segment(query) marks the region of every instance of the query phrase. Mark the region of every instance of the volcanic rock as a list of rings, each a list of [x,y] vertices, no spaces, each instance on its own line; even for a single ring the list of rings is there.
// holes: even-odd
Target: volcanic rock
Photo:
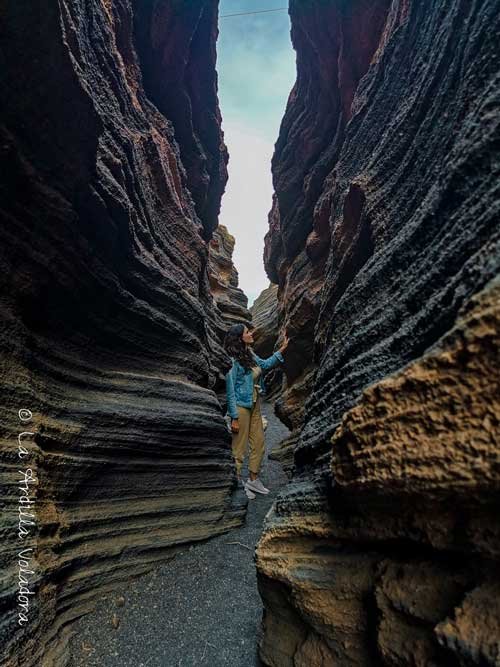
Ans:
[[[253,333],[254,344],[253,348],[258,355],[264,358],[271,356],[276,348],[279,335],[279,318],[277,292],[277,285],[270,283],[268,288],[262,291],[255,300],[251,308],[252,324],[254,328]],[[281,367],[277,367],[267,372],[265,378],[267,394],[267,399],[275,401],[280,396],[283,386],[283,379],[284,375]]]
[[[498,383],[499,301],[498,155],[500,74],[496,36],[500,17],[493,0],[478,5],[404,0],[344,3],[339,0],[291,1],[292,39],[297,53],[297,80],[287,106],[273,160],[275,194],[265,252],[267,276],[278,284],[280,326],[291,338],[281,414],[300,416],[293,444],[293,476],[268,515],[257,553],[259,587],[265,604],[261,657],[267,665],[498,665],[498,628],[497,599],[500,550],[500,464]],[[292,391],[299,384],[300,409]]]
[[[216,392],[231,362],[219,344],[223,321],[210,293],[207,242],[213,232],[226,178],[226,150],[223,146],[216,92],[215,55],[217,0],[190,3],[93,0],[38,4],[21,0],[3,7],[0,36],[2,114],[0,123],[1,199],[1,384],[4,399],[1,446],[2,502],[2,569],[6,580],[0,596],[3,665],[64,665],[71,621],[90,610],[95,597],[112,589],[116,582],[138,575],[172,557],[179,545],[207,538],[241,524],[245,508],[231,506],[232,461],[229,438]],[[20,471],[29,468],[36,482],[29,487],[35,504],[36,524],[21,541],[17,535]],[[30,600],[26,625],[18,625],[18,552],[29,547],[29,583],[36,593]],[[21,431],[28,456],[19,460],[17,439]]]
[[[224,225],[219,225],[215,231],[209,243],[209,259],[208,268],[211,293],[221,314],[225,330],[233,324],[241,322],[249,326],[251,319],[251,314],[247,307],[248,303],[248,298],[238,286],[238,273],[232,261],[232,257],[235,244],[235,238],[228,231]]]
[[[254,329],[253,334],[255,351],[262,357],[267,357],[273,354],[279,333],[279,319],[277,291],[277,285],[270,283],[268,288],[264,289],[255,300],[251,308],[252,322]]]

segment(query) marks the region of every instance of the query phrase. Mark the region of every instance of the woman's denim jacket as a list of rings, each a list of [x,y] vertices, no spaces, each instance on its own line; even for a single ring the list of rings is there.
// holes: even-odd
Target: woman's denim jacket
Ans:
[[[231,370],[226,375],[227,412],[233,420],[238,418],[237,405],[249,408],[252,408],[253,403],[252,399],[253,395],[253,373],[247,370],[234,358]],[[262,359],[251,350],[252,354],[257,364],[261,367],[263,371],[270,369],[284,362],[283,356],[279,350],[266,359]],[[263,376],[261,373],[259,382],[262,393],[266,392]]]

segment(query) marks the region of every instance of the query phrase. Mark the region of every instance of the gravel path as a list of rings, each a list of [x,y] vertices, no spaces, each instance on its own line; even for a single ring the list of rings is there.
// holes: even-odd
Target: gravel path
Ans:
[[[261,665],[256,652],[263,606],[257,588],[253,552],[261,533],[264,517],[286,479],[280,464],[265,457],[260,475],[263,482],[272,491],[266,496],[258,493],[248,504],[246,523],[240,528],[187,548],[171,561],[152,572],[132,581],[100,601],[95,611],[80,619],[74,626],[76,633],[71,643],[72,667],[189,667],[201,664],[236,667],[254,667]],[[262,401],[262,412],[267,417],[266,442],[267,453],[290,432],[274,415],[271,402]],[[112,623],[115,614],[120,622],[116,630]],[[227,542],[239,542],[251,548],[233,544]]]

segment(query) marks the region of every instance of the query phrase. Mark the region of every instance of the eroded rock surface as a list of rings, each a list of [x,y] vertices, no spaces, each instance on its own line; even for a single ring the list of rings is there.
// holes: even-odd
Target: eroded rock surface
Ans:
[[[257,551],[259,585],[266,609],[261,656],[268,665],[497,665],[499,633],[496,598],[498,589],[500,478],[498,429],[499,248],[498,205],[499,62],[495,39],[499,18],[494,2],[419,3],[408,0],[344,3],[336,0],[291,2],[292,36],[297,55],[297,81],[289,100],[273,160],[275,194],[265,252],[267,275],[277,283],[281,326],[292,338],[286,363],[287,385],[280,413],[301,415],[294,426],[293,479],[274,504]]]
[[[251,308],[252,322],[254,329],[253,335],[254,341],[254,349],[260,356],[265,357],[272,355],[279,335],[279,304],[277,294],[278,289],[277,285],[270,283],[268,288],[264,289],[255,300]]]
[[[266,604],[265,639],[261,649],[265,663],[286,664],[306,650],[312,664],[451,664],[497,664],[500,629],[497,612],[498,562],[500,555],[500,527],[497,517],[500,482],[500,458],[497,439],[500,408],[500,388],[497,368],[500,337],[500,281],[496,281],[468,302],[455,326],[429,353],[392,376],[366,388],[358,405],[348,411],[332,437],[331,473],[320,469],[295,479],[276,502],[257,552],[261,594]],[[290,633],[287,616],[294,616],[299,632],[277,652],[273,642],[274,633]],[[309,647],[310,639],[329,659],[315,658]],[[281,602],[275,600],[275,585],[282,593]]]
[[[242,523],[242,508],[230,506],[232,467],[229,438],[215,391],[229,365],[218,335],[224,324],[210,293],[207,244],[215,225],[226,173],[216,94],[215,53],[217,1],[207,0],[192,3],[91,0],[40,4],[21,0],[3,7],[0,33],[2,119],[0,127],[1,191],[1,380],[4,403],[1,443],[2,467],[2,569],[5,583],[0,598],[3,665],[63,665],[71,620],[90,609],[94,597],[120,580],[139,574],[171,556],[176,545],[214,535]],[[18,474],[17,439],[19,432],[28,431],[29,466],[37,480],[31,491],[36,500],[36,527],[21,544],[34,547],[30,584],[37,594],[31,599],[27,627],[19,628],[16,603],[19,542],[17,538]],[[20,408],[32,410],[33,418],[23,425],[17,416]]]
[[[260,356],[264,358],[271,356],[276,348],[276,346],[279,336],[279,304],[277,296],[278,287],[274,284],[270,283],[268,288],[264,289],[255,300],[251,308],[252,323],[253,327],[254,350]],[[275,368],[266,373],[266,386],[268,399],[275,400],[281,393],[283,382],[283,373],[281,368]]]
[[[223,138],[217,92],[217,74],[214,66],[216,55],[218,0],[199,0],[181,3],[162,0],[143,2],[133,1],[136,46],[142,66],[142,83],[148,97],[165,117],[173,123],[182,163],[185,168],[189,190],[193,197],[198,215],[204,226],[204,237],[209,239],[217,226],[221,199],[227,180],[227,163],[228,157]]]
[[[232,261],[232,257],[236,240],[228,231],[224,225],[218,225],[209,244],[209,258],[208,269],[211,293],[222,316],[225,331],[233,324],[241,322],[249,325],[252,317],[248,307],[248,298],[238,286],[238,273]]]

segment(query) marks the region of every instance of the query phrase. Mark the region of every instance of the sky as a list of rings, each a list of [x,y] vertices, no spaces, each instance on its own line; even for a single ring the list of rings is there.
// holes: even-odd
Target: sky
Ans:
[[[219,15],[219,37],[217,45],[217,61],[219,96],[225,141],[229,151],[229,180],[223,198],[219,222],[226,226],[235,239],[233,262],[239,274],[239,286],[249,298],[249,308],[262,290],[268,287],[269,281],[263,266],[264,237],[268,229],[267,217],[272,203],[271,159],[288,97],[296,77],[295,54],[291,46],[289,17],[287,11],[246,16],[225,17],[223,15],[288,6],[287,0],[220,0]]]

